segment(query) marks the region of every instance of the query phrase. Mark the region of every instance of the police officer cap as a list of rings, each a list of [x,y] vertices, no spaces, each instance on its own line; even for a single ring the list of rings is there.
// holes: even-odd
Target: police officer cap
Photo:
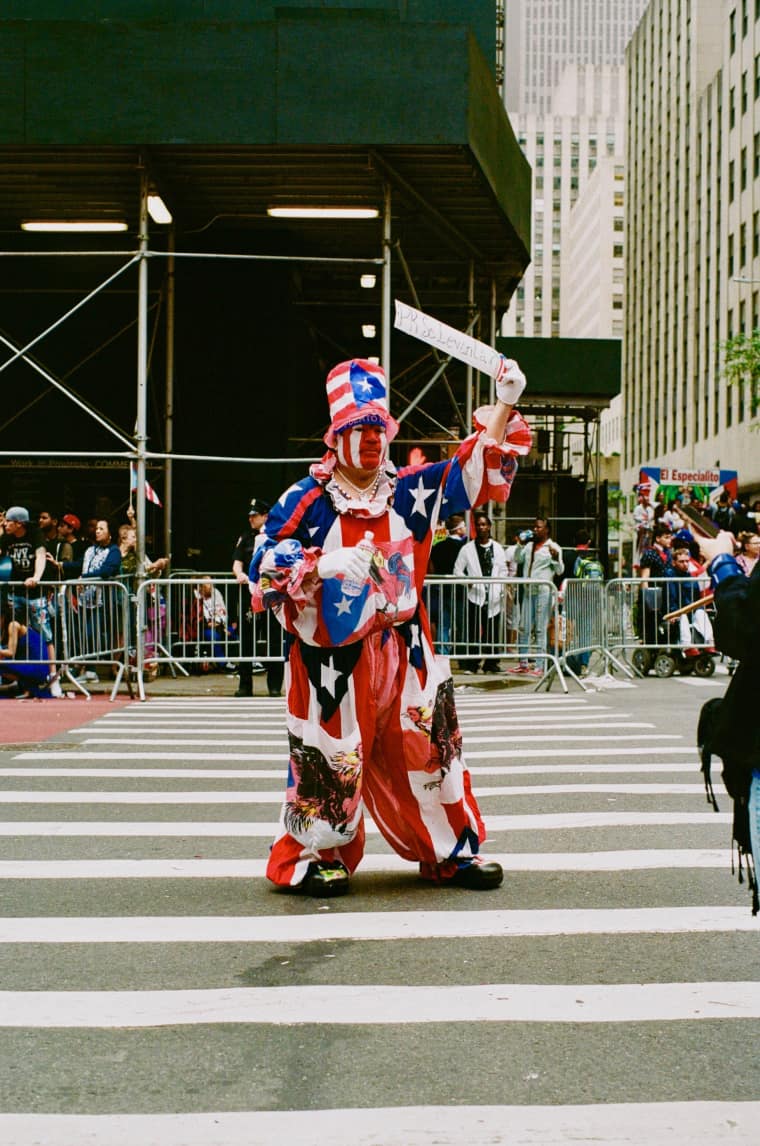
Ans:
[[[248,512],[248,516],[257,515],[265,515],[269,513],[271,506],[263,500],[254,497],[250,502]]]

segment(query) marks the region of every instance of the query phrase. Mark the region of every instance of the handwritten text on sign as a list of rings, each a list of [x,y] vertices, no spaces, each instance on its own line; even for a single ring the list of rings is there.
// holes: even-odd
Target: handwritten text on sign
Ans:
[[[495,375],[501,361],[501,355],[490,346],[459,331],[396,299],[394,327],[430,345],[491,377]]]

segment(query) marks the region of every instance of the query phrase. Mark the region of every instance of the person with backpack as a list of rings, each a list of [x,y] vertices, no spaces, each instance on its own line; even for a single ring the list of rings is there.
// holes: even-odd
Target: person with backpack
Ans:
[[[567,644],[580,650],[567,656],[567,667],[578,676],[587,676],[594,635],[593,610],[596,603],[588,590],[576,585],[566,583],[563,599],[566,624]],[[590,548],[591,535],[584,527],[575,533],[575,545],[576,555],[572,575],[574,581],[592,581],[603,582],[605,576],[603,564]]]

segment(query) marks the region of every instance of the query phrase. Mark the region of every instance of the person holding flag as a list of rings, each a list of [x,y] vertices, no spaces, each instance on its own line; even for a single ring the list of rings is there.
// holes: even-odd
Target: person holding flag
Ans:
[[[286,633],[287,724],[290,749],[288,780],[279,833],[271,850],[266,876],[276,885],[318,896],[343,894],[364,850],[364,806],[391,847],[406,860],[418,863],[422,878],[443,885],[485,890],[499,885],[504,875],[498,862],[482,862],[478,853],[486,832],[465,765],[448,662],[436,657],[421,593],[437,520],[489,500],[506,502],[517,468],[517,456],[529,453],[532,435],[514,406],[526,383],[517,363],[499,357],[495,373],[497,402],[475,414],[477,429],[448,460],[396,469],[387,451],[400,426],[389,413],[384,370],[376,363],[357,359],[339,364],[327,376],[327,392],[331,421],[325,440],[328,450],[306,478],[290,486],[269,513],[250,565],[253,610],[273,609]]]

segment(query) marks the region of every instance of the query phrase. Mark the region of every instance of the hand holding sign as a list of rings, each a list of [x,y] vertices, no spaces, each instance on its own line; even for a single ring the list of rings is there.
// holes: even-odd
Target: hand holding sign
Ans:
[[[511,406],[516,405],[526,385],[526,378],[516,361],[500,356],[500,363],[494,377],[497,398],[505,404]]]
[[[506,358],[492,347],[457,330],[396,299],[394,327],[430,345],[446,354],[488,375],[495,380],[497,397],[509,407],[515,404],[525,387],[526,379],[516,362]]]

